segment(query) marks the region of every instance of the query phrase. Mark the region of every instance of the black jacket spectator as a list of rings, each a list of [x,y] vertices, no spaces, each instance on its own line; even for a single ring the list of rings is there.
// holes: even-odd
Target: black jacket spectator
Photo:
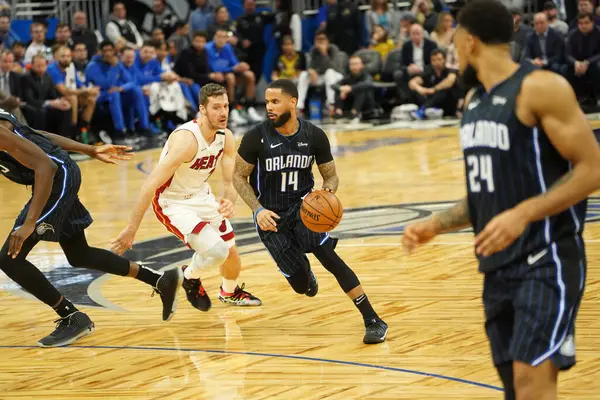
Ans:
[[[340,0],[337,4],[328,6],[327,13],[326,32],[332,43],[338,46],[339,49],[350,55],[359,49],[363,41],[362,36],[363,16],[354,3],[349,0]]]
[[[207,56],[205,50],[197,51],[192,47],[182,50],[174,66],[174,72],[183,77],[190,78],[200,85],[204,85],[210,82],[209,76],[211,72],[209,66]]]
[[[403,69],[405,73],[409,65],[416,63],[413,57],[414,51],[414,45],[412,41],[408,41],[403,44],[402,50],[402,59]],[[423,38],[423,66],[430,65],[431,55],[432,51],[438,47],[435,42],[429,39]]]
[[[77,11],[73,17],[73,25],[71,31],[71,38],[74,44],[80,43],[84,43],[86,46],[88,55],[88,59],[96,54],[97,49],[98,45],[98,38],[96,34],[91,30],[87,26],[87,18],[86,14],[82,11]]]
[[[566,50],[566,60],[569,65],[574,65],[576,61],[584,61],[586,60],[591,64],[597,63],[600,59],[600,28],[596,25],[588,35],[585,35],[578,30],[571,31],[567,39]]]
[[[524,53],[524,60],[532,60],[538,58],[547,60],[547,64],[546,67],[552,69],[557,65],[563,63],[565,43],[563,36],[557,31],[549,27],[545,35],[545,48],[543,52],[540,46],[540,36],[535,32],[528,37],[525,44]]]

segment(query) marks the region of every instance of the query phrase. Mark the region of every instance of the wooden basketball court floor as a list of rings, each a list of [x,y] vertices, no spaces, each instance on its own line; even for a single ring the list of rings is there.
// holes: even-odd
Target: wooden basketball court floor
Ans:
[[[236,227],[244,268],[240,282],[265,302],[261,308],[236,308],[219,303],[216,296],[220,281],[216,270],[207,270],[202,280],[213,300],[213,308],[205,314],[190,307],[182,293],[175,318],[169,323],[161,322],[159,297],[151,297],[147,286],[130,279],[70,268],[58,245],[40,244],[29,257],[71,299],[90,315],[98,327],[94,333],[68,348],[40,349],[34,344],[52,330],[55,313],[20,290],[2,274],[0,285],[0,399],[282,399],[502,399],[483,328],[483,312],[480,298],[482,283],[472,252],[472,234],[464,233],[443,235],[414,255],[406,256],[399,245],[401,228],[410,220],[426,216],[465,194],[463,168],[456,127],[428,129],[387,129],[340,132],[328,129],[337,160],[340,182],[339,196],[347,211],[336,235],[342,239],[338,248],[342,257],[354,268],[378,313],[389,323],[388,341],[380,345],[362,345],[363,323],[359,313],[341,291],[333,278],[311,257],[321,290],[315,299],[294,294],[258,241],[247,207],[238,199]],[[104,248],[123,228],[144,178],[160,154],[158,149],[138,153],[132,162],[114,167],[94,161],[81,161],[84,181],[80,197],[96,220],[87,232],[89,243]],[[591,200],[586,233],[588,260],[587,288],[577,324],[577,367],[560,376],[561,399],[600,399],[600,335],[597,331],[600,314],[600,284],[599,279],[600,237],[600,198]],[[148,211],[134,251],[127,254],[130,258],[145,261],[149,267],[162,268],[184,264],[192,254],[165,230]],[[0,180],[0,232],[4,238],[29,194],[25,188]],[[219,175],[213,188],[220,193]]]

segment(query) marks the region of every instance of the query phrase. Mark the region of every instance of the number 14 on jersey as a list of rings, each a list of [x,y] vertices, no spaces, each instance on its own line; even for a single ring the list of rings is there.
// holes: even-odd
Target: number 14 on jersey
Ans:
[[[482,155],[468,155],[466,159],[468,168],[468,172],[470,192],[475,193],[481,192],[482,188],[482,182],[486,182],[487,190],[490,193],[494,192],[495,187],[494,184],[491,155],[487,154]]]
[[[281,192],[286,192],[288,188],[288,186],[292,186],[293,187],[293,191],[297,191],[298,189],[298,171],[296,170],[297,171],[284,172],[280,173],[282,174],[281,179]]]

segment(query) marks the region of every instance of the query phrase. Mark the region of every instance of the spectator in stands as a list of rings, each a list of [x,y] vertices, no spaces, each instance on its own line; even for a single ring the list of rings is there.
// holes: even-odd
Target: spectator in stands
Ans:
[[[183,22],[179,22],[175,24],[175,32],[168,38],[168,43],[173,43],[177,56],[185,49],[189,48],[191,46],[191,42],[189,34],[189,24]]]
[[[566,60],[568,65],[567,76],[573,86],[578,94],[582,102],[585,102],[584,89],[588,81],[592,83],[596,100],[600,100],[600,28],[594,24],[592,13],[580,13],[577,18],[578,25],[576,30],[570,32],[567,40],[566,49]]]
[[[395,47],[393,40],[388,38],[388,32],[382,26],[378,25],[373,25],[371,37],[371,43],[369,48],[374,50],[378,52],[380,56],[382,61],[385,61],[389,52],[393,50]]]
[[[415,0],[415,1],[411,10],[412,13],[417,16],[417,21],[419,21],[427,32],[430,33],[434,30],[437,24],[438,20],[438,14],[433,10],[433,6],[429,0]]]
[[[13,71],[20,74],[25,72],[24,65],[25,45],[19,41],[14,42],[11,50],[14,56]]]
[[[275,9],[273,31],[273,36],[276,40],[279,48],[282,44],[283,37],[287,36],[291,36],[294,42],[295,51],[302,51],[302,20],[299,14],[295,10],[292,0],[275,0]]]
[[[443,11],[439,14],[438,21],[434,31],[431,34],[431,40],[437,43],[438,48],[445,50],[452,42],[454,34],[454,19],[451,13]]]
[[[399,33],[397,37],[397,47],[401,48],[405,42],[410,41],[410,29],[413,24],[418,24],[417,19],[415,15],[409,12],[407,12],[401,16],[400,21],[400,29]],[[424,37],[429,39],[431,37],[427,31],[424,31]]]
[[[529,26],[522,23],[522,15],[520,10],[514,7],[511,11],[513,18],[513,26],[514,32],[513,39],[518,45],[520,49],[524,48],[527,37],[531,34],[533,34],[533,29]]]
[[[170,55],[168,51],[167,43],[165,41],[161,41],[159,46],[156,50],[157,59],[160,63],[162,70],[166,72],[173,71],[174,62]]]
[[[251,122],[259,122],[263,120],[254,107],[255,103],[256,78],[248,63],[239,61],[235,55],[234,49],[228,42],[228,31],[219,27],[215,34],[213,41],[206,45],[206,51],[209,65],[212,71],[220,74],[215,81],[227,86],[229,101],[232,106],[231,119],[234,124],[243,124],[248,122],[240,113],[235,97],[235,89],[237,85],[245,85],[245,101],[247,108],[247,113]]]
[[[191,47],[184,49],[176,60],[174,66],[174,72],[178,74],[182,79],[182,91],[188,101],[196,111],[199,105],[199,96],[200,88],[210,82],[217,82],[217,79],[221,79],[222,74],[211,71],[209,66],[208,57],[205,49],[207,42],[206,32],[195,32],[193,41]]]
[[[209,38],[214,37],[217,28],[225,29],[233,35],[236,31],[236,26],[235,22],[230,20],[229,13],[226,6],[222,5],[217,7],[215,11],[215,20],[213,24],[208,28],[207,34]]]
[[[11,20],[9,15],[0,15],[0,40],[1,44],[4,49],[10,49],[15,42],[19,40],[18,36],[10,28],[11,24]]]
[[[214,8],[209,4],[208,0],[197,0],[195,1],[197,8],[190,14],[189,23],[189,30],[192,35],[196,32],[207,32],[210,26],[214,24]]]
[[[14,56],[9,50],[3,50],[0,54],[0,108],[7,110],[17,117],[20,121],[25,122],[25,119],[21,111],[21,77],[13,71]]]
[[[57,25],[55,33],[54,45],[63,46],[67,46],[71,48],[73,47],[74,43],[72,39],[72,33],[69,25],[62,23]]]
[[[308,74],[300,75],[298,83],[298,88],[299,96],[297,106],[301,113],[305,108],[306,99],[310,85],[325,85],[326,101],[331,113],[334,111],[335,93],[333,86],[344,77],[343,72],[346,66],[341,64],[342,59],[339,48],[334,44],[330,43],[325,30],[319,28],[315,35],[315,43],[310,53],[310,61],[308,67]]]
[[[30,30],[32,41],[31,43],[25,52],[24,61],[25,65],[30,64],[34,56],[38,54],[43,54],[47,61],[51,61],[52,59],[51,49],[45,44],[46,38],[46,28],[43,23],[37,22],[33,22],[31,25]]]
[[[95,108],[97,99],[100,93],[98,87],[85,87],[79,79],[74,65],[72,61],[72,56],[70,48],[66,46],[60,46],[56,54],[56,61],[48,66],[48,74],[52,79],[59,94],[70,103],[71,109],[71,122],[73,127],[77,127],[80,134],[83,138],[88,132]],[[82,113],[81,119],[79,119],[79,114],[80,108]],[[84,48],[84,44],[79,44]]]
[[[337,4],[337,0],[327,0],[325,4],[321,6],[318,10],[317,17],[318,29],[325,29],[327,24],[329,9],[330,6],[336,6]]]
[[[283,79],[288,79],[293,81],[297,84],[301,73],[306,73],[306,60],[304,53],[295,51],[293,39],[290,35],[283,37],[283,42],[281,47],[282,53],[276,61],[271,76],[272,80]]]
[[[554,29],[560,33],[563,37],[567,35],[569,30],[568,24],[557,17],[559,13],[557,7],[553,0],[549,0],[544,3],[544,13],[546,14],[550,28]]]
[[[149,117],[148,112],[141,89],[136,84],[133,77],[127,71],[115,53],[115,47],[113,43],[107,40],[100,44],[101,57],[88,65],[86,72],[86,80],[87,82],[100,87],[100,95],[96,104],[107,104],[111,114],[116,134],[119,138],[124,137],[126,130],[124,115],[124,109],[130,110],[133,108],[138,119],[141,130],[145,133],[149,133]],[[128,128],[133,131],[134,127],[129,119]]]
[[[547,17],[545,13],[541,12],[534,15],[534,24],[535,34],[530,35],[527,39],[523,51],[523,56],[525,60],[530,62],[539,67],[551,70],[555,72],[560,73],[564,55],[564,39],[559,32],[549,27]]]
[[[72,137],[71,115],[69,102],[65,99],[61,98],[53,83],[52,79],[47,73],[47,63],[45,55],[41,54],[37,54],[32,57],[31,68],[22,78],[22,100],[26,103],[22,108],[25,117],[31,127],[52,132],[68,137]]]
[[[366,13],[367,30],[371,38],[373,35],[375,26],[377,25],[382,27],[388,34],[389,38],[395,38],[399,30],[398,23],[398,19],[394,10],[390,10],[388,0],[371,0],[371,8]]]
[[[165,35],[162,29],[160,28],[156,28],[152,31],[151,35],[151,39],[153,42],[157,42],[157,43],[165,41],[166,39]]]
[[[431,54],[437,47],[435,42],[429,39],[424,38],[424,28],[417,24],[411,26],[410,36],[411,34],[411,40],[405,43],[402,48],[402,56],[403,70],[406,82],[407,82],[414,77],[424,72],[425,66],[429,65],[431,60]]]
[[[244,8],[244,13],[237,21],[237,31],[242,49],[247,56],[247,62],[255,77],[260,78],[263,70],[263,60],[267,47],[264,38],[264,25],[274,22],[274,14],[265,12],[257,13],[256,8],[255,0],[244,0],[243,4]]]
[[[352,0],[341,0],[334,4],[329,4],[327,11],[327,20],[325,25],[326,33],[332,43],[336,45],[339,50],[343,51],[348,55],[352,54],[358,50],[363,44],[363,23],[364,19],[361,12]]]
[[[126,18],[127,16],[127,12],[124,3],[120,2],[116,2],[113,6],[113,12],[106,26],[106,37],[114,44],[116,48],[121,48],[126,46],[135,49],[140,49],[143,43],[143,39],[134,23]]]
[[[73,43],[83,43],[86,45],[88,58],[95,55],[98,47],[98,39],[97,35],[93,31],[88,28],[87,23],[87,16],[85,12],[79,10],[75,12],[73,18],[72,37]]]
[[[446,68],[450,69],[451,70],[458,71],[458,57],[456,48],[453,40],[451,44],[449,46],[446,51]]]
[[[73,55],[73,63],[78,78],[81,83],[85,85],[86,82],[85,77],[85,71],[89,62],[86,44],[81,42],[76,44],[75,44],[72,55]]]
[[[409,83],[409,87],[412,93],[413,101],[420,106],[419,110],[412,115],[418,119],[424,119],[427,109],[432,108],[437,108],[443,110],[443,115],[448,116],[455,116],[457,107],[456,86],[457,76],[455,71],[447,68],[445,56],[443,50],[436,49],[431,52],[431,58],[430,63],[421,74],[412,78]]]
[[[588,13],[592,15],[592,20],[595,25],[600,25],[600,17],[594,16],[594,4],[592,0],[578,0],[578,14],[584,14]],[[569,23],[569,31],[573,30],[578,28],[579,22],[578,17]]]
[[[335,118],[342,118],[346,115],[355,121],[352,122],[358,122],[361,116],[371,115],[375,108],[375,101],[373,91],[372,79],[369,73],[365,69],[362,59],[358,56],[352,56],[349,60],[349,74],[331,86],[336,91],[335,102]]]
[[[153,35],[154,31],[157,29],[161,29],[165,37],[169,37],[175,32],[175,25],[178,21],[178,18],[166,4],[164,0],[152,0],[152,9],[153,13],[147,13],[142,24],[143,29],[146,34],[152,33],[152,39],[157,40]]]
[[[177,74],[171,71],[163,71],[160,61],[156,57],[156,49],[160,46],[160,42],[145,41],[138,55],[135,59],[134,65],[136,70],[136,82],[141,86],[143,90],[149,85],[155,82],[165,81],[169,84],[177,82],[179,78]],[[146,94],[149,89],[145,89],[145,95]]]

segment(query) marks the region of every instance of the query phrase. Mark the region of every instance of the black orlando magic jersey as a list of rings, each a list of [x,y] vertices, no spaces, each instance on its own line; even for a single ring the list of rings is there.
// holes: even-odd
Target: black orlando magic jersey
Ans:
[[[12,125],[12,131],[16,134],[34,143],[58,165],[71,160],[66,152],[51,142],[47,137],[36,132],[36,131],[21,123],[10,113],[0,108],[0,120],[9,121]],[[21,164],[9,154],[4,151],[0,151],[0,173],[13,182],[23,185],[33,186],[34,182],[34,171]],[[55,174],[55,181],[59,176],[61,174]]]
[[[259,201],[264,208],[274,211],[284,211],[298,203],[314,186],[314,180],[312,168],[315,161],[318,165],[329,162],[333,160],[328,139],[324,131],[307,121],[300,120],[300,127],[296,134],[289,136],[282,135],[275,129],[270,121],[266,121],[249,130],[243,137],[238,153],[246,162],[255,166],[250,178],[250,183]]]
[[[552,145],[541,126],[529,127],[520,122],[516,114],[516,102],[524,78],[537,68],[525,63],[510,77],[487,92],[482,88],[477,89],[467,105],[461,121],[460,136],[465,162],[469,210],[475,234],[481,232],[492,218],[527,199],[548,191],[552,185],[571,169],[570,163],[564,159]],[[583,230],[587,202],[583,201],[555,216],[530,224],[519,238],[505,250],[487,257],[479,257],[481,272],[487,272],[514,262],[520,262],[531,253],[544,248],[566,235],[580,235]]]

